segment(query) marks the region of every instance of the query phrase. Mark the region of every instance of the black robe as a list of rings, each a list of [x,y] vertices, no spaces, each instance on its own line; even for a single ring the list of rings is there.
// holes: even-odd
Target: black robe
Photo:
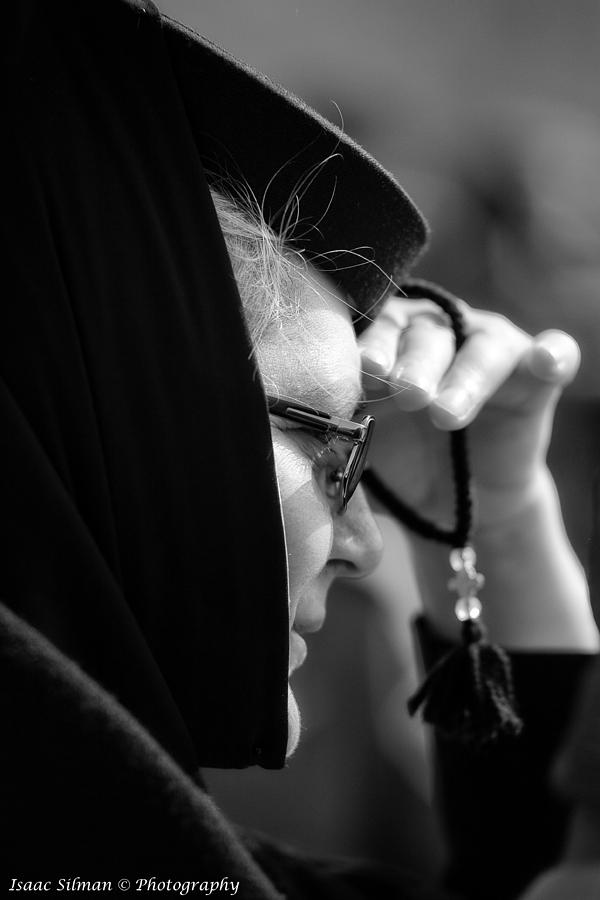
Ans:
[[[0,605],[0,668],[5,688],[0,695],[0,718],[5,730],[0,747],[1,771],[2,861],[0,872],[7,885],[12,879],[53,881],[76,876],[86,880],[111,880],[114,892],[119,879],[145,879],[214,882],[226,878],[239,884],[236,894],[243,899],[285,896],[293,900],[348,900],[386,896],[407,900],[450,896],[400,870],[360,860],[314,859],[258,834],[238,833],[217,809],[197,778],[188,774],[120,703],[21,619]],[[557,860],[564,842],[568,808],[551,789],[549,774],[582,675],[590,657],[567,654],[517,654],[513,656],[515,684],[525,722],[524,734],[516,741],[508,739],[484,754],[469,753],[463,747],[440,741],[437,750],[438,789],[449,850],[446,883],[453,896],[473,900],[507,900],[516,896],[539,871]],[[441,650],[434,637],[424,635],[424,649],[432,660]]]

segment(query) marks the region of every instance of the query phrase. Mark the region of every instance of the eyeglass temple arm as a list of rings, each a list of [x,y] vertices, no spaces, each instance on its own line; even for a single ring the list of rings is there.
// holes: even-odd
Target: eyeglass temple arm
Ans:
[[[335,421],[334,416],[327,419],[314,414],[293,408],[288,408],[285,413],[286,417],[307,425],[322,432],[333,432],[349,439],[362,439],[366,427],[359,423],[351,426],[345,424],[341,424]]]

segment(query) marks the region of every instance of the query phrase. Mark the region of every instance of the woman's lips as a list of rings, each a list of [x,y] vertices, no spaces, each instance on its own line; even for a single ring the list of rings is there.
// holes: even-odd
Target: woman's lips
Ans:
[[[289,664],[288,675],[289,675],[303,664],[307,654],[307,648],[304,639],[295,630],[291,630],[289,642]]]
[[[304,663],[307,653],[306,643],[302,635],[308,633],[315,633],[322,628],[325,618],[325,601],[323,596],[322,602],[300,602],[295,614],[290,632],[289,647],[289,675]]]

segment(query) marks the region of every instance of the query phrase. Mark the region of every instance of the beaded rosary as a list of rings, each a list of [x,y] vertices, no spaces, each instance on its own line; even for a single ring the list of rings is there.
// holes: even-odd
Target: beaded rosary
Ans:
[[[479,746],[503,735],[517,735],[523,725],[515,710],[515,705],[510,660],[505,650],[487,640],[486,630],[481,618],[482,605],[477,593],[485,584],[484,576],[476,571],[476,554],[471,542],[473,522],[473,491],[468,453],[467,428],[450,432],[450,441],[455,500],[455,526],[451,529],[443,528],[422,516],[398,498],[371,468],[364,472],[363,481],[373,495],[399,522],[422,536],[451,546],[449,562],[454,575],[448,582],[448,587],[459,595],[453,611],[460,625],[461,642],[438,660],[407,704],[412,716],[421,708],[424,721],[434,725],[442,735]],[[438,286],[418,278],[402,284],[403,296],[415,299],[430,299],[448,315],[455,336],[457,352],[466,340],[465,323],[457,298]]]

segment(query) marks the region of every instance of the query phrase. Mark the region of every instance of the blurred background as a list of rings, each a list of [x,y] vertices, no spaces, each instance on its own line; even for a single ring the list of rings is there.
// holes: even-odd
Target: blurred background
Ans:
[[[597,59],[600,42],[600,2],[594,0],[238,0],[158,0],[161,11],[185,23],[292,90],[359,141],[395,175],[423,210],[432,227],[431,248],[416,273],[440,282],[475,305],[498,309],[532,332],[555,326],[573,333],[583,348],[583,370],[560,407],[550,459],[563,503],[567,529],[584,566],[592,528],[591,486],[600,448],[600,299],[600,82]],[[374,857],[431,871],[444,855],[430,807],[430,785],[425,736],[417,724],[407,722],[404,704],[416,681],[408,622],[419,605],[402,536],[392,521],[381,521],[394,555],[371,582],[354,589],[337,588],[323,633],[311,638],[309,664],[294,678],[307,729],[299,752],[284,772],[209,773],[211,788],[235,821],[259,828],[311,851]]]

